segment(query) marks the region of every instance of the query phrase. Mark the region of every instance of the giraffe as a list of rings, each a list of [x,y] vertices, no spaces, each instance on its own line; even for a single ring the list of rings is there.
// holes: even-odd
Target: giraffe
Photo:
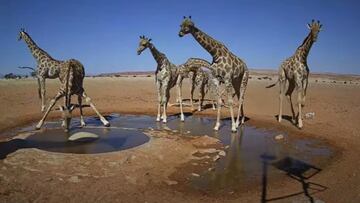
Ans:
[[[239,125],[239,121],[240,111],[242,116],[241,120],[241,124],[243,124],[245,120],[244,111],[243,112],[245,90],[246,90],[248,79],[249,74],[248,69],[245,63],[239,58],[232,53],[225,45],[218,41],[214,39],[205,33],[195,26],[194,22],[191,20],[191,16],[187,17],[184,16],[184,20],[180,26],[179,37],[183,37],[187,34],[191,34],[195,39],[203,48],[209,52],[213,59],[210,69],[211,69],[214,76],[220,82],[224,83],[227,95],[230,112],[232,123],[231,131],[236,132]],[[221,97],[220,92],[221,91],[217,90],[218,95],[217,116],[216,122],[214,130],[219,130],[220,124],[221,102]],[[237,97],[239,101],[239,104],[236,122],[235,123],[233,108],[233,94],[232,89],[234,90]]]
[[[60,64],[58,68],[59,72],[59,78],[61,85],[59,92],[56,95],[50,102],[42,118],[36,126],[36,129],[40,129],[49,113],[53,107],[60,98],[64,97],[64,106],[59,106],[59,108],[62,113],[62,118],[63,120],[62,125],[65,132],[68,132],[71,120],[72,115],[71,114],[73,110],[76,106],[71,103],[71,95],[78,95],[78,106],[80,110],[80,122],[82,127],[85,126],[82,109],[82,99],[84,98],[87,103],[89,103],[92,108],[96,113],[99,117],[104,126],[110,126],[110,123],[100,114],[91,100],[87,95],[84,90],[83,85],[83,80],[85,76],[84,66],[78,61],[74,59],[70,59]]]
[[[270,88],[274,86],[278,83],[280,83],[279,108],[278,122],[282,122],[282,109],[283,95],[285,94],[290,104],[292,113],[292,123],[296,124],[295,118],[295,114],[293,106],[291,97],[294,90],[296,89],[297,93],[298,114],[297,123],[297,127],[301,129],[303,127],[302,114],[302,107],[305,103],[306,92],[307,90],[308,84],[309,68],[307,64],[307,57],[311,48],[313,44],[317,39],[318,34],[321,30],[322,26],[319,21],[315,22],[313,19],[310,24],[306,24],[310,30],[309,34],[307,36],[304,40],[302,44],[298,47],[293,55],[285,60],[281,65],[279,69],[279,77],[276,83],[275,83],[266,87]],[[285,92],[286,84],[287,80],[289,84],[288,90]]]
[[[196,76],[195,81],[195,86],[198,86],[199,88],[200,93],[199,96],[201,99],[199,103],[198,111],[201,111],[202,105],[202,103],[204,99],[205,94],[209,93],[209,97],[212,103],[212,109],[215,110],[216,110],[215,102],[217,93],[216,92],[217,87],[216,86],[216,79],[214,78],[213,77],[210,71],[206,71],[202,69],[199,69]]]
[[[190,100],[192,108],[193,108],[193,94],[196,87],[199,87],[199,102],[198,111],[201,111],[202,104],[205,94],[205,82],[204,84],[200,82],[200,78],[197,78],[198,82],[197,83],[196,79],[200,71],[201,73],[202,69],[202,67],[206,68],[210,68],[210,63],[203,59],[195,58],[189,58],[185,63],[180,65],[179,68],[179,75],[178,79],[177,84],[179,88],[179,94],[178,98],[181,99],[182,97],[182,93],[181,91],[183,79],[186,78],[190,77],[191,79],[191,93]],[[180,101],[180,107],[182,110],[182,101]],[[189,75],[192,74],[191,76]]]
[[[166,56],[166,55],[157,50],[153,44],[151,43],[151,39],[147,38],[144,36],[140,36],[139,46],[137,50],[137,54],[140,55],[145,49],[149,48],[154,58],[157,63],[157,68],[155,72],[155,80],[157,88],[158,98],[157,118],[155,120],[159,122],[162,118],[162,122],[165,123],[167,122],[167,117],[166,113],[168,102],[170,98],[170,89],[176,85],[179,74],[179,70],[176,65],[170,62]],[[184,115],[182,111],[182,105],[181,107],[181,120],[184,121]],[[161,111],[161,107],[163,108],[163,113],[160,117]]]
[[[41,100],[41,111],[43,112],[45,109],[45,103],[46,97],[45,99],[46,92],[45,85],[45,81],[47,78],[51,79],[55,79],[59,77],[60,72],[59,68],[64,61],[60,61],[53,58],[46,52],[42,49],[35,43],[27,32],[26,33],[24,29],[21,29],[19,33],[18,40],[19,41],[23,39],[26,43],[37,63],[37,68],[36,72],[38,85],[38,91],[39,97]]]

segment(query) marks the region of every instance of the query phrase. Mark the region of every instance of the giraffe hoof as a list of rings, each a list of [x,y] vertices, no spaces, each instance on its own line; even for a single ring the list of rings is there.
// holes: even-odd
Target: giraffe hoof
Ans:
[[[185,119],[184,120],[184,115],[182,114],[180,119],[183,123]]]
[[[34,128],[37,130],[39,130],[41,127],[41,125],[38,125]]]
[[[106,127],[109,127],[110,125],[110,123],[108,121],[104,123],[105,128]]]
[[[220,124],[217,123],[214,128],[215,131],[218,131],[219,129]]]
[[[164,120],[162,121],[164,124],[168,122],[167,121],[166,119],[162,119]]]

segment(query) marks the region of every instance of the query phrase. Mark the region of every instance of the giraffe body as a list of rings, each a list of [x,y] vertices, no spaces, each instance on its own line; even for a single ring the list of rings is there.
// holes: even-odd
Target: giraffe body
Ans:
[[[225,45],[209,36],[198,28],[195,25],[191,20],[191,17],[185,18],[181,25],[181,29],[178,35],[181,37],[187,34],[191,34],[195,39],[203,48],[209,52],[213,59],[210,69],[214,77],[218,82],[217,87],[218,99],[218,103],[217,120],[214,129],[218,130],[220,126],[221,96],[219,89],[219,84],[224,83],[226,92],[227,94],[231,117],[232,123],[232,127],[231,129],[234,133],[240,123],[239,118],[241,113],[242,116],[241,123],[244,123],[245,116],[243,111],[244,99],[245,92],[247,85],[249,73],[246,64],[239,58],[232,53],[228,49]],[[239,106],[236,121],[235,123],[233,108],[233,89],[239,101]]]
[[[292,113],[292,122],[297,125],[300,129],[303,127],[302,116],[302,107],[305,103],[306,91],[307,91],[308,83],[309,69],[307,63],[307,57],[311,48],[313,44],[317,39],[318,34],[321,30],[322,26],[319,21],[315,22],[314,19],[311,24],[308,24],[308,28],[310,29],[310,32],[304,40],[302,44],[298,47],[295,53],[290,57],[285,60],[281,65],[279,69],[279,76],[278,81],[274,84],[267,86],[269,88],[275,86],[278,82],[280,86],[279,106],[279,110],[278,121],[281,122],[282,120],[282,107],[284,93],[289,101]],[[297,102],[298,110],[297,121],[295,121],[296,117],[292,101],[292,94],[296,89],[297,93]],[[288,82],[288,88],[285,93],[286,85]]]
[[[196,79],[199,73],[199,72],[203,72],[201,68],[210,68],[211,64],[207,61],[203,59],[195,58],[189,58],[185,63],[180,65],[179,68],[179,75],[177,83],[180,89],[179,91],[181,91],[182,83],[184,78],[191,78],[191,81],[190,100],[192,108],[193,108],[193,96],[195,88],[198,87],[199,89],[199,102],[198,111],[201,111],[203,101],[206,93],[204,87],[205,89],[206,84],[200,81],[201,79],[205,80],[204,76],[203,78],[198,78],[198,83],[197,83]],[[181,99],[181,95],[179,96],[180,98],[178,99]],[[181,103],[181,109],[182,107],[182,101]]]
[[[71,95],[78,95],[78,106],[80,110],[80,120],[81,126],[85,126],[82,109],[82,99],[84,98],[90,105],[100,118],[100,119],[105,126],[109,126],[110,124],[97,110],[95,106],[92,102],[90,98],[86,94],[83,87],[83,80],[85,76],[84,66],[78,61],[74,59],[70,59],[61,63],[58,68],[58,75],[61,85],[59,90],[55,97],[51,100],[42,118],[36,126],[36,129],[40,129],[49,113],[53,107],[60,98],[64,97],[64,105],[59,107],[62,112],[62,117],[63,121],[62,125],[67,133],[69,129],[72,116],[71,115],[72,111],[75,107],[75,105],[71,104]]]
[[[212,103],[212,109],[215,110],[216,110],[215,101],[216,101],[217,91],[216,93],[217,88],[216,83],[217,85],[217,80],[215,79],[210,71],[206,71],[202,69],[199,69],[196,76],[195,81],[195,86],[199,87],[199,91],[200,91],[199,97],[201,98],[199,105],[199,109],[197,110],[201,111],[202,106],[202,102],[204,99],[205,94],[208,94],[210,99]]]

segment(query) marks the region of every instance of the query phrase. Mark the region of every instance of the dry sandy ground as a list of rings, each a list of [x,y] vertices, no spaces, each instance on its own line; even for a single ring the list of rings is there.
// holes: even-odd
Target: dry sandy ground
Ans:
[[[150,131],[146,133],[151,137],[150,143],[125,151],[93,155],[80,155],[51,153],[36,149],[22,149],[5,153],[6,157],[0,157],[0,202],[26,202],[30,201],[49,202],[161,202],[225,202],[261,202],[261,188],[251,188],[239,194],[220,196],[210,196],[200,193],[177,189],[181,185],[170,178],[173,173],[188,176],[191,171],[201,170],[202,160],[195,159],[194,152],[208,148],[222,149],[221,145],[211,138],[188,138],[162,132]],[[312,137],[324,140],[330,144],[337,150],[337,154],[326,168],[311,180],[327,187],[325,191],[311,195],[316,199],[328,202],[360,202],[360,86],[359,79],[355,77],[317,76],[311,79],[304,112],[315,112],[315,119],[304,120],[304,130],[299,130],[286,120],[279,124],[274,117],[278,112],[278,87],[267,89],[263,88],[276,80],[260,79],[261,74],[255,74],[249,82],[245,102],[245,113],[249,119],[246,124],[281,130],[300,136]],[[154,77],[120,77],[118,78],[85,78],[85,89],[103,114],[114,112],[154,115],[156,110]],[[11,128],[35,122],[41,117],[40,104],[36,90],[36,81],[29,79],[23,80],[0,81],[0,125],[1,137],[0,154],[4,154],[1,147],[17,140],[11,140]],[[268,192],[269,198],[293,193],[303,189],[298,183],[288,181],[279,183],[269,183]],[[55,94],[59,84],[55,79],[47,82],[48,97]],[[279,200],[281,202],[304,202],[304,194]],[[216,116],[210,108],[202,112],[195,112],[194,115],[203,115]],[[170,107],[169,114],[178,113],[178,107]],[[199,168],[186,169],[194,162],[198,162]],[[285,115],[290,115],[289,107],[285,99]],[[188,95],[188,83],[184,88],[184,95]],[[92,116],[92,112],[88,108],[85,113]],[[222,115],[227,118],[228,114],[226,109]],[[53,112],[50,117],[57,117],[57,113]],[[179,172],[180,167],[185,170]]]

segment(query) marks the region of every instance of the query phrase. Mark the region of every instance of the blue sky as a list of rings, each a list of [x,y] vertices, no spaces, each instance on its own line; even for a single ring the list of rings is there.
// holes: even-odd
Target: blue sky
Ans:
[[[285,58],[292,55],[309,32],[305,25],[313,19],[318,19],[322,22],[324,30],[319,34],[318,40],[313,46],[308,58],[308,64],[312,72],[327,72],[360,74],[360,1],[304,0],[265,0],[261,1],[249,0],[231,0],[215,1],[194,0],[124,1],[96,1],[50,0],[46,1],[34,0],[29,1],[11,0],[1,0],[0,7],[0,73],[4,74],[9,72],[26,73],[26,71],[16,70],[18,66],[35,66],[36,64],[25,43],[17,41],[19,29],[24,27],[38,45],[55,58],[61,60],[75,58],[81,61],[85,66],[86,72],[92,74],[108,72],[155,70],[156,64],[149,51],[145,51],[142,55],[137,56],[136,51],[139,40],[139,35],[145,35],[151,37],[156,47],[165,54],[174,64],[180,64],[190,57],[199,57],[211,61],[211,56],[189,35],[182,38],[178,37],[179,28],[183,15],[191,15],[197,27],[223,43],[234,53],[245,61],[250,68],[269,68],[276,69]]]

